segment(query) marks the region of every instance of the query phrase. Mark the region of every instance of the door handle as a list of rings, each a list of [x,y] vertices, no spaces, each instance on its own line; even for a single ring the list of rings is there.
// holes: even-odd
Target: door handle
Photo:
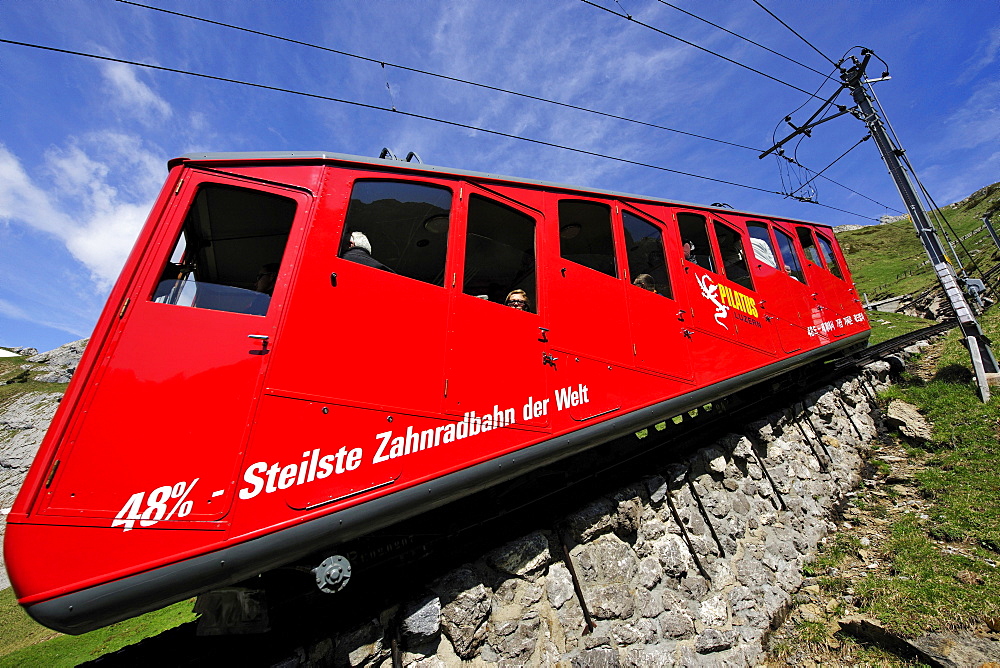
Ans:
[[[253,334],[249,334],[248,338],[259,340],[261,343],[261,350],[258,354],[266,354],[269,340],[269,335]]]

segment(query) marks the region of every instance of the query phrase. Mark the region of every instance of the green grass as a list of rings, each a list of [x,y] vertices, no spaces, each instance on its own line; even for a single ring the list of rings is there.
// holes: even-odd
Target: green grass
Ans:
[[[803,569],[805,575],[812,577],[826,573],[831,568],[839,567],[847,558],[855,555],[861,546],[858,538],[837,533],[832,536],[813,560],[805,565]]]
[[[932,442],[907,448],[913,457],[926,458],[926,464],[916,476],[919,491],[931,505],[920,514],[909,513],[892,526],[890,538],[881,557],[891,565],[890,575],[872,575],[857,586],[858,597],[864,604],[865,610],[899,633],[916,634],[946,628],[972,627],[987,618],[1000,615],[1000,515],[1000,396],[985,404],[977,399],[968,354],[961,344],[958,330],[950,333],[934,379],[928,382],[913,378],[890,389],[881,397],[886,400],[898,398],[916,405],[934,425]],[[980,318],[984,331],[995,337],[1000,331],[1000,313],[994,310]]]
[[[936,322],[922,318],[896,313],[869,312],[868,316],[872,330],[868,345],[874,345],[901,335],[937,324]]]
[[[0,404],[25,393],[34,391],[63,393],[66,389],[67,383],[48,383],[31,380],[31,370],[21,370],[21,366],[26,364],[24,357],[5,357],[0,359],[0,384]]]
[[[936,284],[936,278],[931,266],[922,264],[927,258],[910,221],[905,220],[885,225],[871,226],[837,235],[860,293],[865,294],[873,301],[883,297],[916,292]],[[994,184],[979,191],[964,204],[956,207],[946,206],[941,210],[959,238],[981,226],[981,219],[984,214],[995,214],[1000,207],[995,200],[1000,191],[1000,184]],[[1000,262],[1000,255],[987,234],[983,231],[962,242],[973,258],[984,270]],[[969,255],[955,244],[963,264],[970,264]],[[943,246],[948,244],[941,239]]]
[[[918,520],[912,517],[895,525],[885,552],[891,563],[890,576],[870,576],[855,586],[858,598],[863,602],[867,613],[878,618],[894,631],[907,635],[917,635],[942,629],[970,627],[988,617],[996,616],[1000,608],[1000,574],[979,555],[968,556],[958,553],[949,553],[931,538]]]
[[[17,604],[11,589],[0,591],[0,668],[37,666],[48,668],[77,665],[115,651],[146,638],[195,619],[193,612],[194,598],[153,612],[78,636],[68,636],[57,633],[35,623]]]

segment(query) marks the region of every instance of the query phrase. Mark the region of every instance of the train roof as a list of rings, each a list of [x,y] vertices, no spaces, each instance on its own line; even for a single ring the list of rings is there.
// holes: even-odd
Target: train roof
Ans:
[[[170,168],[183,162],[301,162],[336,162],[357,164],[401,171],[433,173],[469,177],[529,185],[539,187],[603,195],[617,198],[691,207],[716,212],[722,215],[735,214],[787,221],[832,229],[832,225],[758,212],[739,210],[644,195],[516,177],[494,173],[487,173],[411,162],[395,159],[376,158],[324,151],[260,151],[256,152],[209,152],[185,154],[168,162]]]

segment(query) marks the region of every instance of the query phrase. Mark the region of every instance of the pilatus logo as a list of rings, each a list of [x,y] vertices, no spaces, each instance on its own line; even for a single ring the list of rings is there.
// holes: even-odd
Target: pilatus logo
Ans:
[[[711,277],[707,273],[696,279],[701,290],[702,296],[711,302],[716,306],[716,311],[714,315],[716,323],[728,330],[727,325],[721,320],[728,317],[728,312],[730,307],[722,303],[719,292],[719,286],[712,281]]]
[[[703,297],[710,301],[716,308],[714,315],[716,323],[728,330],[727,325],[722,321],[729,316],[729,309],[737,311],[735,317],[756,327],[761,327],[759,321],[755,320],[759,315],[756,300],[749,296],[724,285],[716,284],[708,274],[704,274],[696,279]]]

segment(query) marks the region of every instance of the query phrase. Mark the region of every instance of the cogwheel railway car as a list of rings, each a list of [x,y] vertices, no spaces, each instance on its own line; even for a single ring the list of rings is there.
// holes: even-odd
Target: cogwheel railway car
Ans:
[[[865,344],[869,325],[833,232],[828,226],[692,204],[406,163],[318,153],[196,154],[173,160],[165,185],[109,299],[89,345],[7,520],[5,558],[18,600],[38,622],[67,633],[84,632],[293,562],[333,555],[341,543],[811,362]],[[317,574],[336,585],[339,561]]]

